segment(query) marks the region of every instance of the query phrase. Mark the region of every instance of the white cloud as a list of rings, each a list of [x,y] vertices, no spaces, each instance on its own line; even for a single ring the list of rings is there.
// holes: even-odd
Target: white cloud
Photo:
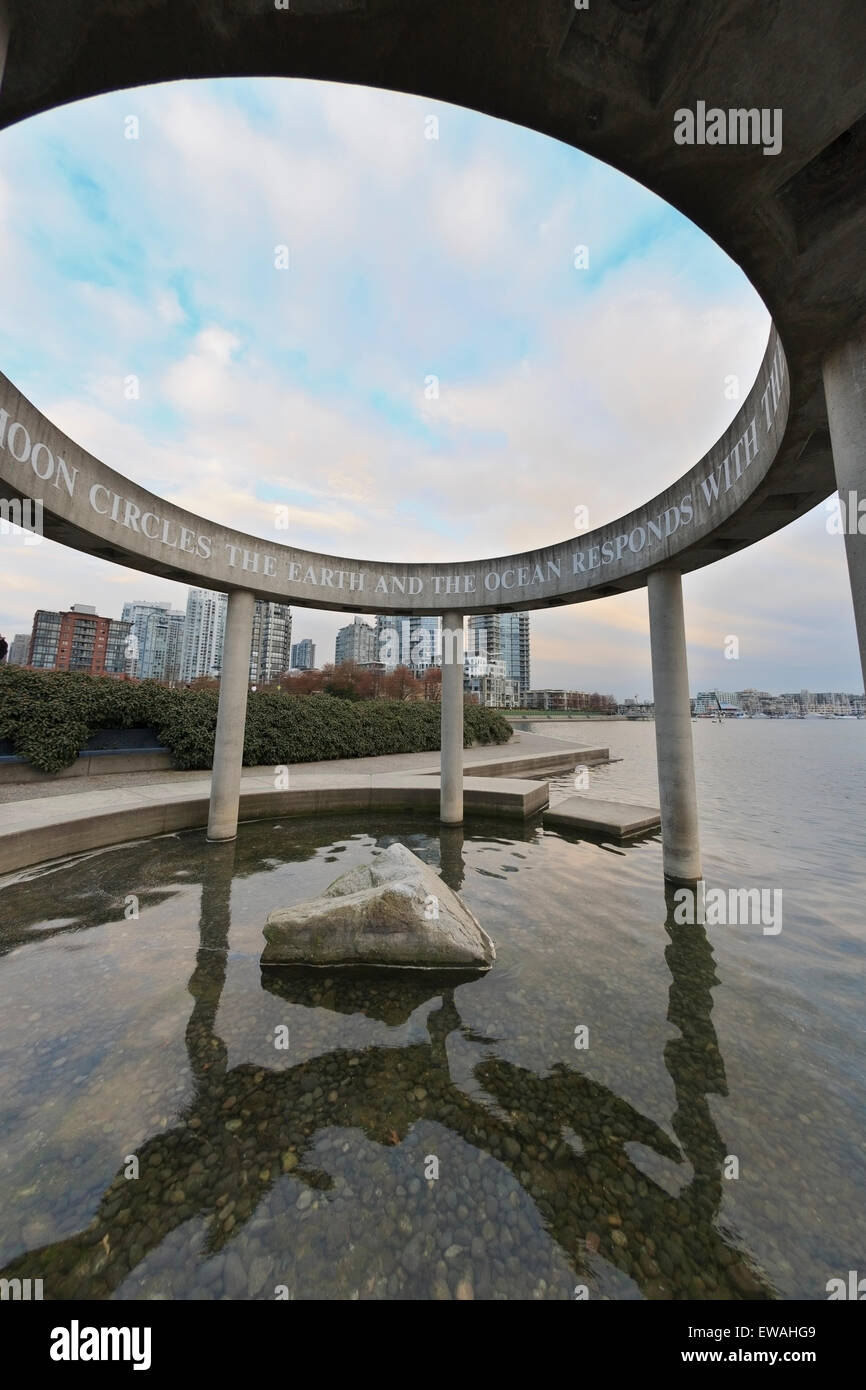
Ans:
[[[210,415],[232,413],[237,407],[236,391],[232,389],[231,359],[241,344],[236,336],[217,325],[212,325],[197,334],[194,350],[182,360],[172,365],[165,374],[162,385],[166,398],[179,409],[194,417],[203,413]]]
[[[184,322],[187,316],[174,289],[160,291],[156,298],[156,310],[161,321],[170,326],[176,326]]]
[[[479,156],[471,165],[440,176],[435,201],[431,209],[436,230],[447,253],[475,268],[490,266],[491,260],[499,256],[508,243],[508,232],[517,199],[523,189],[523,182],[513,170],[508,170],[495,160]]]

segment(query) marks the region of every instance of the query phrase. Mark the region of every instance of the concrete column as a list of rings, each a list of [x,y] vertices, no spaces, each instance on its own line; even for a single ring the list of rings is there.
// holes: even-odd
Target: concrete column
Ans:
[[[858,532],[858,504],[866,498],[866,327],[845,345],[831,354],[824,364],[823,374],[835,472],[845,524],[845,542],[862,667],[866,678],[866,535]],[[866,514],[862,522],[866,529]]]
[[[217,726],[216,730],[207,837],[209,841],[226,841],[236,838],[249,677],[249,668],[255,598],[250,591],[236,590],[229,593],[223,647]]]
[[[461,613],[450,611],[443,614],[442,684],[441,689],[441,745],[440,820],[447,825],[460,825],[463,820],[464,649],[463,632],[463,618]]]
[[[701,878],[701,867],[681,577],[679,571],[670,569],[651,572],[648,577],[648,592],[657,757],[665,879],[693,885]]]

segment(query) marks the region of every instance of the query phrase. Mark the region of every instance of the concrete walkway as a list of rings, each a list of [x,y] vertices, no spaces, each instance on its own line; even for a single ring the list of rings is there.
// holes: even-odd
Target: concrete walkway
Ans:
[[[477,746],[464,750],[464,769],[476,775],[506,775],[516,767],[516,758],[540,758],[536,771],[547,771],[548,775],[584,763],[589,764],[609,761],[609,748],[583,745],[575,741],[518,730],[507,744]],[[0,804],[48,797],[76,795],[128,786],[168,784],[175,786],[211,777],[208,771],[155,770],[150,772],[108,773],[83,777],[0,784]],[[427,753],[397,754],[358,759],[341,759],[291,764],[290,775],[315,775],[398,773],[413,775],[438,774],[440,762],[438,751]],[[273,775],[273,768],[243,768],[242,782],[268,774]]]
[[[0,805],[0,873],[6,873],[41,862],[130,840],[204,826],[208,816],[210,773],[195,771],[120,774],[2,787],[4,805]],[[439,803],[439,760],[437,752],[291,765],[286,788],[273,767],[243,769],[240,814],[242,820],[321,814],[326,812],[417,810],[435,816]],[[607,761],[608,749],[564,745],[562,740],[522,733],[508,744],[465,749],[464,799],[466,815],[481,814],[526,819],[548,804],[548,783],[541,777],[563,772],[579,764]]]

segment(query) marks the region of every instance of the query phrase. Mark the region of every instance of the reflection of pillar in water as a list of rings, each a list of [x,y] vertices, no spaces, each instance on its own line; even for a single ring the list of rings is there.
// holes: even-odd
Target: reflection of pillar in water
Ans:
[[[440,874],[445,883],[453,892],[458,892],[463,884],[465,873],[465,865],[463,856],[464,832],[462,825],[449,826],[441,823],[439,830],[440,858]]]
[[[456,1006],[453,989],[445,988],[442,992],[442,1003],[440,1008],[434,1010],[428,1015],[427,1026],[430,1038],[432,1057],[438,1065],[442,1066],[447,1075],[448,1070],[447,1038],[450,1033],[461,1029],[462,1021]]]
[[[677,1104],[672,1120],[673,1128],[694,1171],[693,1183],[683,1197],[695,1210],[696,1221],[710,1221],[721,1203],[722,1167],[727,1151],[715,1125],[707,1098],[709,1094],[728,1095],[725,1070],[711,1018],[713,1005],[712,987],[718,983],[712,950],[704,926],[675,923],[673,889],[668,887],[666,894],[668,912],[666,930],[671,940],[664,953],[671,976],[667,1019],[679,1030],[679,1036],[670,1040],[664,1049],[665,1064],[673,1082]]]
[[[213,1029],[225,978],[231,919],[231,890],[234,871],[237,842],[233,840],[209,845],[202,882],[200,913],[200,940],[195,967],[187,988],[195,1001],[185,1035],[191,1070],[199,1087],[224,1074],[227,1066],[227,1049]]]

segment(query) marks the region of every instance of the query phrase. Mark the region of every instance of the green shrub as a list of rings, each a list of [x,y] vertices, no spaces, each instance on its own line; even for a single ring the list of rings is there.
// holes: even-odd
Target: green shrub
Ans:
[[[39,672],[0,666],[0,739],[9,739],[16,753],[44,772],[56,772],[73,763],[80,749],[102,728],[153,728],[178,769],[211,768],[218,707],[218,692],[205,689],[167,689],[154,682],[135,683],[71,672]],[[349,700],[324,694],[294,696],[276,692],[256,692],[249,695],[244,744],[244,765],[262,766],[401,753],[437,751],[440,746],[440,705],[422,701]],[[464,745],[507,742],[512,736],[511,725],[498,712],[467,704],[464,717]]]

